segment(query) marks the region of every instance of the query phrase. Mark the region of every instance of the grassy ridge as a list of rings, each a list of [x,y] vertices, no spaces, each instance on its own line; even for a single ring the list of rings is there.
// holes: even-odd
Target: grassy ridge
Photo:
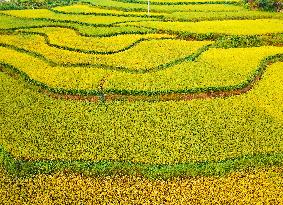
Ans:
[[[223,176],[232,172],[258,168],[281,166],[283,165],[283,153],[263,154],[243,156],[236,158],[218,161],[211,161],[168,165],[162,164],[152,164],[134,163],[123,161],[113,161],[105,160],[97,162],[80,160],[75,161],[67,160],[49,160],[38,161],[16,160],[1,146],[0,149],[0,164],[7,172],[11,177],[22,178],[33,177],[39,174],[52,174],[67,171],[72,172],[86,176],[92,176],[96,177],[101,176],[125,175],[130,176],[141,176],[152,179],[161,179],[166,180],[178,177],[214,176]]]

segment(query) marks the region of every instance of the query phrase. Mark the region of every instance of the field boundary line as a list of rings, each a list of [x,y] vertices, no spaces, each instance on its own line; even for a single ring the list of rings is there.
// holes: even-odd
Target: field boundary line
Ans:
[[[283,153],[266,153],[250,154],[232,158],[216,161],[189,162],[185,163],[167,164],[154,164],[134,162],[119,160],[121,161],[109,160],[94,161],[92,160],[37,160],[36,161],[20,159],[15,158],[0,145],[0,165],[7,171],[10,176],[18,178],[28,178],[33,177],[39,174],[53,174],[57,172],[72,172],[82,174],[88,176],[106,176],[121,175],[140,176],[152,179],[162,179],[164,180],[176,177],[187,178],[185,177],[208,176],[224,176],[232,172],[250,169],[262,168],[270,166],[283,166]]]

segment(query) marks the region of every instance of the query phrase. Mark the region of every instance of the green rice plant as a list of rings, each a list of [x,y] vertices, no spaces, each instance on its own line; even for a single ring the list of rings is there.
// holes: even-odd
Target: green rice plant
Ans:
[[[268,45],[272,45],[279,46],[283,45],[283,34],[268,34],[267,35],[263,35],[243,36],[234,36],[236,35],[228,36],[224,36],[217,39],[217,41],[214,46],[217,47],[223,48],[240,47],[252,47]]]
[[[3,31],[14,31],[20,29],[29,29],[36,28],[53,27],[71,29],[75,31],[80,35],[85,36],[91,36],[95,37],[104,36],[110,36],[122,34],[141,34],[152,33],[157,32],[153,29],[139,28],[131,26],[105,26],[81,25],[74,22],[65,23],[63,22],[56,22],[45,20],[36,20],[25,18],[15,17],[11,16],[1,15],[0,28]]]
[[[17,27],[19,28],[26,27],[31,26],[29,27],[36,26],[43,26],[47,24],[45,21],[34,21],[27,19],[21,19],[14,17],[2,15],[0,15],[1,20],[0,23],[0,29],[4,29],[17,28]],[[49,25],[54,25],[54,23],[50,22]]]

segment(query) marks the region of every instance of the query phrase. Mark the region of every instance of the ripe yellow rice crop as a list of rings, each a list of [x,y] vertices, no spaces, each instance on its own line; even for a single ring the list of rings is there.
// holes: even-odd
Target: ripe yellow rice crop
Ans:
[[[0,73],[1,83],[5,89],[1,90],[1,105],[10,105],[7,109],[3,109],[4,115],[0,120],[7,120],[6,124],[0,123],[2,128],[1,142],[10,153],[17,158],[21,158],[33,160],[48,159],[59,159],[76,160],[80,159],[97,161],[106,159],[159,164],[184,163],[189,162],[223,160],[235,157],[264,153],[282,153],[282,118],[278,115],[273,115],[278,110],[282,109],[282,105],[269,103],[266,111],[265,106],[266,99],[276,99],[283,85],[281,81],[283,63],[277,63],[268,67],[262,80],[258,82],[253,90],[246,94],[223,99],[222,98],[205,100],[158,102],[116,102],[106,103],[107,107],[97,107],[97,103],[68,102],[49,98],[31,89],[27,89],[26,84]],[[35,73],[50,82],[54,81],[54,68],[49,68],[36,59],[17,52],[9,52],[9,49],[1,49],[2,61],[12,64],[23,70],[25,66],[30,70],[29,76]],[[79,70],[72,70],[73,74],[68,80],[70,88],[77,80],[71,78],[82,75]],[[70,77],[67,67],[62,73],[58,73],[62,80]],[[269,86],[270,92],[266,93],[259,91]],[[95,71],[92,77],[101,75]],[[18,117],[11,117],[13,112]],[[21,61],[25,59],[26,65]],[[263,106],[258,106],[261,102]]]
[[[282,47],[259,47],[255,48],[243,48],[221,49],[211,49],[202,54],[195,62],[185,62],[158,72],[142,74],[135,74],[115,72],[109,77],[105,86],[107,88],[117,89],[144,90],[148,91],[153,90],[175,90],[190,89],[194,88],[216,86],[214,87],[222,86],[237,85],[244,81],[255,71],[261,60],[265,57],[279,53],[283,53]]]
[[[268,69],[272,70],[274,72],[268,72],[265,74],[265,78],[261,79],[261,84],[265,85],[261,87],[261,89],[252,90],[251,93],[253,97],[252,98],[254,101],[255,105],[276,118],[277,120],[282,121],[283,119],[283,110],[281,106],[279,106],[283,101],[283,95],[280,93],[283,93],[283,86],[280,86],[274,83],[276,82],[281,85],[283,85],[283,83],[282,76],[278,73],[282,73],[283,65],[281,61],[270,66]],[[269,79],[274,79],[272,80],[267,80]]]
[[[75,49],[89,50],[93,50],[103,52],[108,52],[113,51],[122,50],[127,47],[128,47],[138,41],[145,40],[153,39],[168,38],[174,38],[174,36],[165,34],[147,34],[143,35],[139,34],[134,34],[120,35],[109,37],[100,37],[98,38],[81,36],[75,31],[71,29],[62,28],[56,27],[47,27],[43,28],[28,29],[28,30],[22,29],[25,31],[32,32],[43,33],[47,35],[51,44],[54,44],[59,46],[63,46]]]
[[[232,12],[234,11],[222,12],[176,12],[169,14],[167,14],[163,15],[167,18],[173,19],[177,21],[179,20],[184,21],[197,21],[214,20],[218,20],[247,19],[260,19],[269,18],[282,19],[283,15],[279,13],[266,12],[258,11],[242,10],[244,11]]]
[[[127,25],[132,25],[148,27],[157,29],[170,31],[177,32],[202,33],[216,33],[220,34],[241,35],[259,35],[271,33],[279,33],[283,32],[283,21],[278,19],[258,19],[256,20],[238,20],[212,21],[190,22],[152,22],[154,21],[148,22],[139,22],[127,23]]]
[[[206,12],[200,11],[178,11],[170,13],[160,12],[151,12],[150,15],[152,17],[164,17],[168,19],[181,20],[194,21],[214,19],[243,19],[248,18],[252,19],[261,18],[283,18],[281,14],[268,12],[257,11],[243,10],[236,11],[238,12],[232,11],[219,12],[215,11]],[[116,10],[112,9],[102,8],[88,5],[80,4],[75,4],[70,6],[58,7],[53,8],[53,10],[66,13],[70,13],[85,14],[83,13],[92,14],[101,14],[122,15],[135,15],[142,16],[147,15],[147,11],[140,12]]]
[[[186,62],[158,71],[142,74],[129,73],[121,71],[110,70],[96,67],[68,67],[70,68],[56,66],[52,67],[41,60],[19,52],[4,48],[2,48],[1,57],[2,61],[6,62],[18,68],[28,74],[31,78],[44,83],[52,87],[56,87],[68,89],[75,89],[98,90],[98,85],[100,80],[106,77],[106,81],[104,87],[106,89],[154,91],[158,91],[190,89],[194,88],[216,86],[228,86],[240,84],[246,80],[257,68],[261,60],[265,57],[283,52],[282,47],[273,47],[242,48],[222,49],[211,49],[200,56],[198,60],[194,62]],[[143,58],[138,58],[128,62],[142,62]],[[121,65],[123,62],[119,61],[113,61]],[[113,55],[111,55],[107,58],[113,59]],[[24,61],[29,63],[23,64],[20,62]],[[61,59],[66,59],[62,55]],[[127,58],[124,62],[127,63]]]
[[[125,12],[125,11],[103,8],[88,5],[80,4],[74,4],[74,5],[59,7],[52,8],[54,9],[52,10],[59,11],[70,13],[93,13],[100,14],[119,15],[147,15],[147,13],[146,11],[142,12],[133,12],[135,11],[129,12]],[[156,16],[161,16],[167,13],[155,13],[157,12],[150,14]]]
[[[68,14],[70,15],[55,13],[49,10],[45,9],[37,9],[33,10],[15,10],[1,11],[0,13],[6,14],[9,15],[16,17],[35,19],[44,19],[62,21],[78,22],[92,24],[110,24],[118,22],[133,21],[137,21],[144,20],[144,18],[134,17],[126,17],[108,16],[104,16],[74,15]]]
[[[2,35],[0,41],[0,42],[11,45],[41,54],[52,61],[56,63],[64,65],[71,64],[102,64],[119,69],[121,67],[125,67],[132,70],[150,70],[162,64],[165,64],[177,59],[186,57],[192,54],[202,47],[212,42],[206,41],[191,41],[169,39],[144,41],[129,50],[111,55],[91,54],[87,54],[64,50],[48,46],[44,41],[43,37],[39,36],[4,35]]]
[[[245,9],[241,6],[232,5],[218,4],[201,4],[197,5],[151,5],[151,11],[156,12],[165,12],[170,13],[178,11],[186,11],[184,12],[193,11],[208,11],[206,12],[215,11],[236,11],[243,10]],[[146,11],[147,9],[147,4],[129,3],[121,2],[117,1],[107,0],[99,1],[101,0],[87,0],[87,2],[89,2],[96,6],[101,6],[105,8],[108,8],[120,10],[129,10],[127,11],[135,10],[139,10]]]
[[[266,198],[282,198],[280,174],[256,172],[242,178],[246,173],[234,173],[225,178],[217,177],[202,177],[198,175],[220,175],[247,168],[267,167],[274,164],[281,166],[283,157],[283,94],[283,61],[282,35],[283,31],[282,14],[247,10],[232,0],[151,0],[151,17],[147,17],[147,0],[85,0],[80,4],[49,9],[0,11],[0,201],[15,200],[11,203],[34,203],[38,199],[44,204],[63,196],[63,200],[57,203],[68,203],[67,196],[84,204],[85,198],[111,202],[113,196],[135,196],[124,203],[138,203],[150,198],[157,203],[168,202],[185,204],[187,198],[196,203],[204,202],[197,196],[203,196],[214,203],[247,203],[253,198],[260,202],[267,202]],[[3,172],[1,164],[5,165],[6,170],[18,178],[56,171],[61,172],[54,175],[39,175],[35,178],[10,181]],[[189,180],[182,178],[170,181],[148,180],[136,176],[140,174],[149,177],[198,176]],[[87,178],[86,175],[125,173],[133,176]],[[60,173],[66,169],[81,173],[69,176]],[[259,200],[264,193],[257,190],[262,188],[271,191]],[[55,193],[50,184],[63,188]],[[41,197],[51,189],[51,197]],[[28,196],[35,197],[30,201],[20,199]],[[100,102],[83,102],[74,100],[91,100]],[[46,95],[70,100],[52,99]],[[137,182],[137,188],[127,189]],[[203,99],[188,100],[197,96]],[[214,193],[222,197],[219,201]],[[163,102],[167,97],[173,100]],[[230,189],[237,192],[234,196]],[[247,184],[253,188],[248,190]],[[167,196],[159,197],[160,193]]]
[[[0,170],[0,183],[4,185],[0,190],[0,200],[6,204],[22,204],[26,203],[38,205],[45,204],[71,204],[75,201],[79,201],[86,204],[104,204],[106,201],[115,204],[181,204],[233,204],[279,204],[283,199],[283,189],[282,168],[272,167],[253,171],[242,171],[230,174],[224,177],[202,177],[176,178],[169,180],[152,180],[139,177],[119,176],[111,177],[107,176],[97,177],[89,177],[73,173],[58,173],[51,175],[40,175],[30,179],[11,179],[4,170]]]

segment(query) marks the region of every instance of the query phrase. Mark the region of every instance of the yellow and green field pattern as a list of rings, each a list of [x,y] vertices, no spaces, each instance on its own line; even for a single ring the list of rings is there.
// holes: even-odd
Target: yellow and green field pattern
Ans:
[[[0,10],[0,174],[5,187],[0,187],[0,195],[11,199],[12,192],[16,203],[23,203],[15,186],[25,186],[26,193],[37,187],[36,200],[46,204],[60,195],[49,193],[50,198],[41,198],[45,187],[59,183],[64,188],[71,186],[74,177],[84,185],[74,187],[80,189],[91,183],[94,187],[101,183],[110,190],[122,183],[112,175],[122,176],[126,187],[138,181],[145,191],[142,199],[153,198],[152,193],[160,194],[160,190],[170,190],[177,186],[187,186],[190,182],[192,189],[203,191],[203,195],[213,199],[212,192],[224,195],[233,180],[240,182],[242,172],[252,184],[260,181],[268,186],[254,186],[262,190],[270,185],[270,192],[277,193],[276,197],[271,194],[270,198],[282,199],[281,180],[267,181],[282,178],[283,152],[283,25],[282,14],[246,10],[239,1],[205,0],[152,0],[150,17],[147,13],[147,0],[84,0],[71,5],[44,9]],[[182,197],[189,194],[183,189],[175,199],[170,191],[166,199],[156,197],[156,203],[182,204]],[[226,201],[240,203],[239,199],[231,193]],[[193,203],[206,203],[194,195],[190,196]],[[98,194],[96,200],[112,200],[108,190],[108,198]],[[241,198],[245,204],[251,199],[248,194]],[[89,195],[80,192],[82,204]],[[158,190],[149,191],[150,186],[162,187]],[[216,186],[217,182],[223,185],[223,190]],[[11,176],[16,177],[14,187]],[[215,198],[216,202],[226,203]],[[25,203],[38,203],[33,200]],[[245,192],[252,191],[242,187]],[[194,177],[186,179],[177,177]],[[259,176],[256,181],[253,176]]]

